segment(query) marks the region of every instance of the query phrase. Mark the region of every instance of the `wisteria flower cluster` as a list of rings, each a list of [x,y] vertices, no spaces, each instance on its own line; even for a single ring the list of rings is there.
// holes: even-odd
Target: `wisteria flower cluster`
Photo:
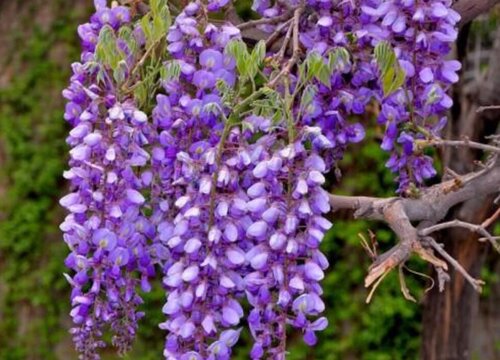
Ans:
[[[60,201],[70,212],[61,226],[71,252],[65,261],[72,274],[66,276],[73,289],[71,295],[74,340],[81,359],[99,359],[98,349],[106,346],[102,335],[111,330],[113,344],[122,354],[131,348],[141,316],[141,292],[148,292],[159,273],[166,296],[161,327],[166,333],[164,355],[167,360],[229,359],[245,321],[254,340],[250,355],[252,359],[285,359],[288,328],[301,332],[306,343],[314,346],[317,332],[327,327],[320,283],[329,262],[319,249],[322,239],[332,225],[325,217],[330,209],[329,196],[323,187],[327,174],[337,166],[349,144],[361,141],[366,134],[362,122],[368,105],[378,106],[377,121],[386,131],[380,147],[391,153],[387,166],[398,175],[400,193],[407,193],[435,174],[431,161],[415,142],[438,135],[452,101],[445,91],[456,81],[460,63],[445,59],[456,36],[457,15],[451,8],[451,0],[254,1],[252,9],[262,18],[249,22],[270,36],[248,50],[242,25],[212,20],[212,15],[233,5],[228,1],[192,1],[172,17],[165,0],[150,0],[146,12],[102,0],[95,0],[96,14],[77,30],[83,45],[81,63],[74,63],[70,86],[62,93],[67,100],[65,118],[72,128],[67,139],[70,150],[69,170],[63,174],[71,183],[71,192]]]

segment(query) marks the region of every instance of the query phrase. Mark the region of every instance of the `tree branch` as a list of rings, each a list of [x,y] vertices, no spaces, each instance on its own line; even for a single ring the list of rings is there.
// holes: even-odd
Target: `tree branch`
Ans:
[[[434,139],[429,140],[423,140],[419,142],[419,146],[421,144],[424,146],[442,146],[463,147],[467,147],[481,150],[489,152],[500,153],[500,147],[471,141],[467,139],[463,140],[454,140]]]
[[[476,291],[480,293],[482,290],[482,285],[484,285],[484,282],[478,279],[473,278],[462,266],[461,264],[445,251],[441,245],[436,242],[433,238],[427,238],[426,240],[429,242],[430,246],[452,265],[455,269],[457,271],[473,286]]]
[[[295,11],[289,10],[281,15],[271,18],[263,18],[256,20],[250,20],[250,21],[238,24],[237,27],[241,30],[249,29],[251,28],[255,28],[261,25],[277,24],[288,20],[293,16],[294,12]]]
[[[299,33],[299,26],[300,18],[304,10],[304,6],[300,6],[295,9],[292,22],[290,26],[292,28],[293,36],[293,52],[292,56],[288,61],[286,65],[270,82],[268,86],[272,88],[276,85],[282,76],[289,74],[294,65],[298,62],[301,52],[300,48]]]
[[[453,7],[462,17],[461,24],[464,24],[472,20],[482,13],[486,12],[494,6],[500,2],[500,0],[456,0]]]
[[[432,232],[451,226],[461,226],[463,222],[458,221],[434,225],[445,217],[451,207],[468,200],[500,192],[500,162],[496,155],[485,169],[454,178],[431,187],[423,191],[418,199],[400,198],[402,197],[382,198],[330,195],[330,203],[334,212],[342,209],[353,210],[355,218],[385,221],[398,237],[399,241],[393,248],[377,257],[371,266],[365,280],[365,286],[377,286],[387,273],[400,266],[414,253],[430,263],[443,274],[447,269],[447,264],[435,256],[433,250],[437,252],[461,273],[463,269],[455,260],[451,262],[448,255],[440,246],[438,251],[428,236]],[[499,211],[480,225],[475,225],[466,223],[468,228],[485,236],[495,245],[495,241],[485,229],[499,216]],[[468,279],[477,290],[479,285],[477,280],[472,281]],[[412,221],[422,222],[416,229]]]
[[[425,237],[432,233],[445,229],[456,227],[464,228],[481,235],[486,239],[489,240],[493,247],[500,253],[500,248],[495,239],[485,228],[490,224],[485,224],[485,223],[478,225],[456,219],[451,221],[438,224],[428,227],[418,232],[419,235]],[[497,218],[500,209],[492,216]]]
[[[401,205],[404,212],[410,221],[419,221],[430,220],[434,223],[444,218],[451,207],[470,199],[500,192],[500,165],[498,159],[494,165],[486,169],[460,176],[454,179],[446,181],[423,190],[418,199],[396,197],[388,198],[377,198],[373,197],[330,195],[330,201],[333,211],[343,210],[354,210],[354,217],[357,218],[387,221],[384,212],[387,207],[391,207],[395,204]]]

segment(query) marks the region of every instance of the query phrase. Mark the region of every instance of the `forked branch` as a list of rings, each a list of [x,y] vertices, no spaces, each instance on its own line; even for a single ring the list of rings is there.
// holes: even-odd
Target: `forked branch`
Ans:
[[[398,197],[382,198],[330,195],[330,201],[333,211],[344,210],[353,210],[355,218],[385,221],[398,237],[398,244],[388,251],[375,258],[365,279],[365,287],[377,286],[380,282],[390,271],[402,266],[413,253],[417,255],[434,266],[440,275],[440,280],[447,278],[446,272],[449,264],[465,277],[468,282],[477,290],[481,288],[482,282],[471,277],[461,265],[454,259],[428,235],[446,228],[457,226],[466,228],[481,235],[498,250],[497,239],[486,230],[500,217],[500,208],[480,225],[472,224],[457,220],[441,223],[437,223],[446,216],[450,208],[458,204],[474,198],[492,195],[500,192],[500,162],[495,154],[487,166],[478,171],[461,176],[457,175],[452,179],[433,186],[423,191],[418,198],[414,199]],[[420,223],[418,227],[413,226],[414,221]],[[401,283],[402,289],[407,290],[405,284]],[[435,251],[442,259],[435,256]],[[408,293],[404,296],[409,298]]]

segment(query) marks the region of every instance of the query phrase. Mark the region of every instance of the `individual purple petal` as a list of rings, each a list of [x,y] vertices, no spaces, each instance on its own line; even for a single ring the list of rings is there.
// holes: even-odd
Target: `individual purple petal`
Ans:
[[[223,65],[223,55],[219,51],[211,49],[206,49],[200,54],[199,58],[200,64],[204,67],[213,71],[220,69]]]
[[[184,280],[186,282],[191,282],[198,278],[199,271],[199,267],[196,265],[192,265],[184,270],[182,273],[182,280]]]
[[[323,271],[319,265],[312,261],[308,261],[304,266],[304,271],[305,277],[311,280],[317,281],[321,281],[324,277],[324,275]]]
[[[240,265],[244,263],[246,261],[244,252],[238,248],[231,248],[227,250],[226,251],[226,255],[228,259],[232,264],[236,265]]]
[[[236,310],[235,310],[231,307],[227,306],[223,308],[222,313],[222,317],[225,322],[231,325],[236,325],[240,322],[240,318]]]
[[[122,247],[116,247],[111,253],[110,258],[113,263],[118,266],[124,266],[128,264],[129,258],[129,254],[128,250]]]
[[[262,237],[266,232],[268,227],[266,222],[262,221],[258,221],[249,226],[246,232],[247,236],[256,237]]]
[[[420,71],[419,76],[422,81],[422,82],[427,83],[432,82],[434,79],[434,75],[432,71],[429,67],[426,67]]]
[[[144,197],[141,193],[136,190],[132,189],[127,189],[126,192],[127,199],[132,203],[134,204],[141,205],[145,202],[145,198]]]
[[[250,259],[250,263],[253,269],[254,268],[255,270],[259,270],[265,267],[267,263],[268,257],[269,257],[268,254],[269,253],[263,252],[259,254],[258,254]]]
[[[313,330],[306,330],[306,331],[304,334],[304,341],[307,345],[312,346],[314,346],[317,342],[317,338]]]

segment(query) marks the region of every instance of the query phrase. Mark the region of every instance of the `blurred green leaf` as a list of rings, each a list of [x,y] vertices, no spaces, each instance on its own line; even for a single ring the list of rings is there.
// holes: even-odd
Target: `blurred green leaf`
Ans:
[[[394,50],[388,41],[381,41],[375,46],[374,55],[380,70],[381,74],[383,90],[386,97],[402,87],[406,78],[406,74],[399,64]]]

